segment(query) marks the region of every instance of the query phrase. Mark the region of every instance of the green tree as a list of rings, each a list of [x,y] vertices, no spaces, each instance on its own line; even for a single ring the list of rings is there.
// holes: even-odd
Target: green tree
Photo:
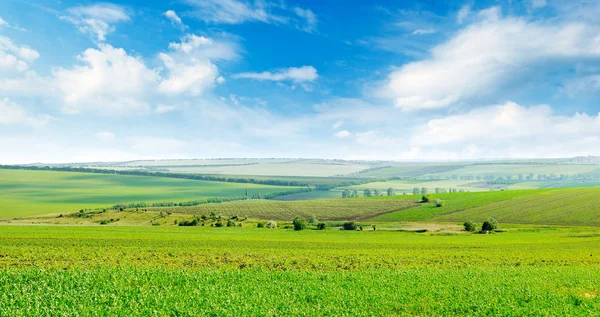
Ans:
[[[420,193],[424,195],[428,193],[428,192],[427,188],[423,187],[422,186],[421,191]]]
[[[364,196],[367,197],[371,197],[372,193],[370,189],[365,189],[364,192]]]
[[[302,217],[296,217],[293,221],[294,230],[298,231],[306,229],[307,225],[307,221]]]
[[[394,194],[394,189],[391,187],[390,186],[387,190],[387,196],[393,196]]]
[[[413,195],[419,195],[420,193],[420,189],[418,187],[414,187],[416,188],[413,188]]]

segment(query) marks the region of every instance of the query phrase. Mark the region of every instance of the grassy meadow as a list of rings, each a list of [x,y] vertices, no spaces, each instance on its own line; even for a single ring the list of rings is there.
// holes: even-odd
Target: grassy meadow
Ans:
[[[600,265],[600,231],[596,228],[531,227],[526,226],[506,227],[505,232],[488,235],[419,233],[383,231],[296,231],[282,229],[179,227],[4,226],[0,232],[0,313],[4,316],[50,316],[60,312],[65,315],[165,316],[224,315],[247,316],[264,315],[327,316],[454,315],[487,316],[491,315],[596,316],[600,310],[599,286]]]
[[[73,211],[89,208],[103,208],[122,203],[147,202],[163,202],[167,201],[178,202],[214,197],[242,196],[247,188],[250,196],[254,193],[265,194],[292,190],[296,187],[231,183],[139,176],[46,171],[10,170],[0,169],[0,218],[10,218]]]

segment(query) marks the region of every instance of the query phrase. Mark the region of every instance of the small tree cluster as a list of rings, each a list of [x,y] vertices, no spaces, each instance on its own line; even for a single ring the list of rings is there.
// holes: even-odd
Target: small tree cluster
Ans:
[[[343,229],[346,230],[357,230],[358,226],[355,222],[347,222],[343,224]]]
[[[302,217],[297,217],[293,220],[293,224],[294,230],[298,231],[306,229],[307,225],[307,221]]]
[[[277,228],[278,225],[277,222],[273,221],[269,221],[268,223],[267,221],[266,228],[273,229]]]
[[[470,232],[475,232],[477,229],[477,224],[473,221],[468,221],[463,224],[464,228],[465,231]]]
[[[484,221],[484,223],[482,225],[481,231],[484,232],[489,231],[487,232],[491,232],[497,229],[498,227],[498,222],[493,218],[489,218],[488,220]]]

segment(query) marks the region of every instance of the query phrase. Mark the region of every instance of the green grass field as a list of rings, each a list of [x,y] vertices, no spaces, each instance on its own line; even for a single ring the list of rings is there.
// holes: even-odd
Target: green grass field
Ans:
[[[59,312],[64,315],[181,316],[206,315],[251,316],[260,315],[329,316],[449,315],[496,316],[530,315],[545,316],[596,316],[600,308],[598,281],[600,274],[600,230],[589,228],[531,227],[524,226],[507,228],[506,232],[489,235],[466,234],[446,235],[380,231],[349,232],[336,230],[298,232],[282,229],[147,227],[2,226],[0,237],[0,316],[51,316]]]
[[[432,197],[444,200],[444,207],[437,207],[432,204],[422,204],[417,207],[386,214],[371,218],[375,221],[400,221],[461,222],[472,220],[480,222],[492,217],[503,223],[526,224],[547,224],[579,226],[600,226],[600,187],[591,187],[589,188],[577,188],[503,191],[474,193],[460,193],[432,195]]]
[[[108,207],[120,203],[147,202],[162,202],[167,201],[178,202],[213,197],[241,196],[247,188],[250,194],[257,192],[263,194],[292,190],[296,187],[214,182],[154,177],[130,176],[48,171],[7,170],[0,168],[0,218],[10,218],[78,210],[84,208]]]

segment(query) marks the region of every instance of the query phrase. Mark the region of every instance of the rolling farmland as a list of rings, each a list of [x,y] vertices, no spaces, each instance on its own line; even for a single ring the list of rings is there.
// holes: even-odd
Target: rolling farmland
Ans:
[[[163,202],[168,201],[179,202],[214,197],[242,196],[247,188],[250,194],[256,193],[265,194],[292,190],[296,187],[286,186],[274,186],[177,179],[170,178],[114,175],[49,171],[8,170],[0,169],[0,214],[0,218],[19,217],[71,211],[75,211],[84,208],[104,208],[121,203],[146,202]]]

